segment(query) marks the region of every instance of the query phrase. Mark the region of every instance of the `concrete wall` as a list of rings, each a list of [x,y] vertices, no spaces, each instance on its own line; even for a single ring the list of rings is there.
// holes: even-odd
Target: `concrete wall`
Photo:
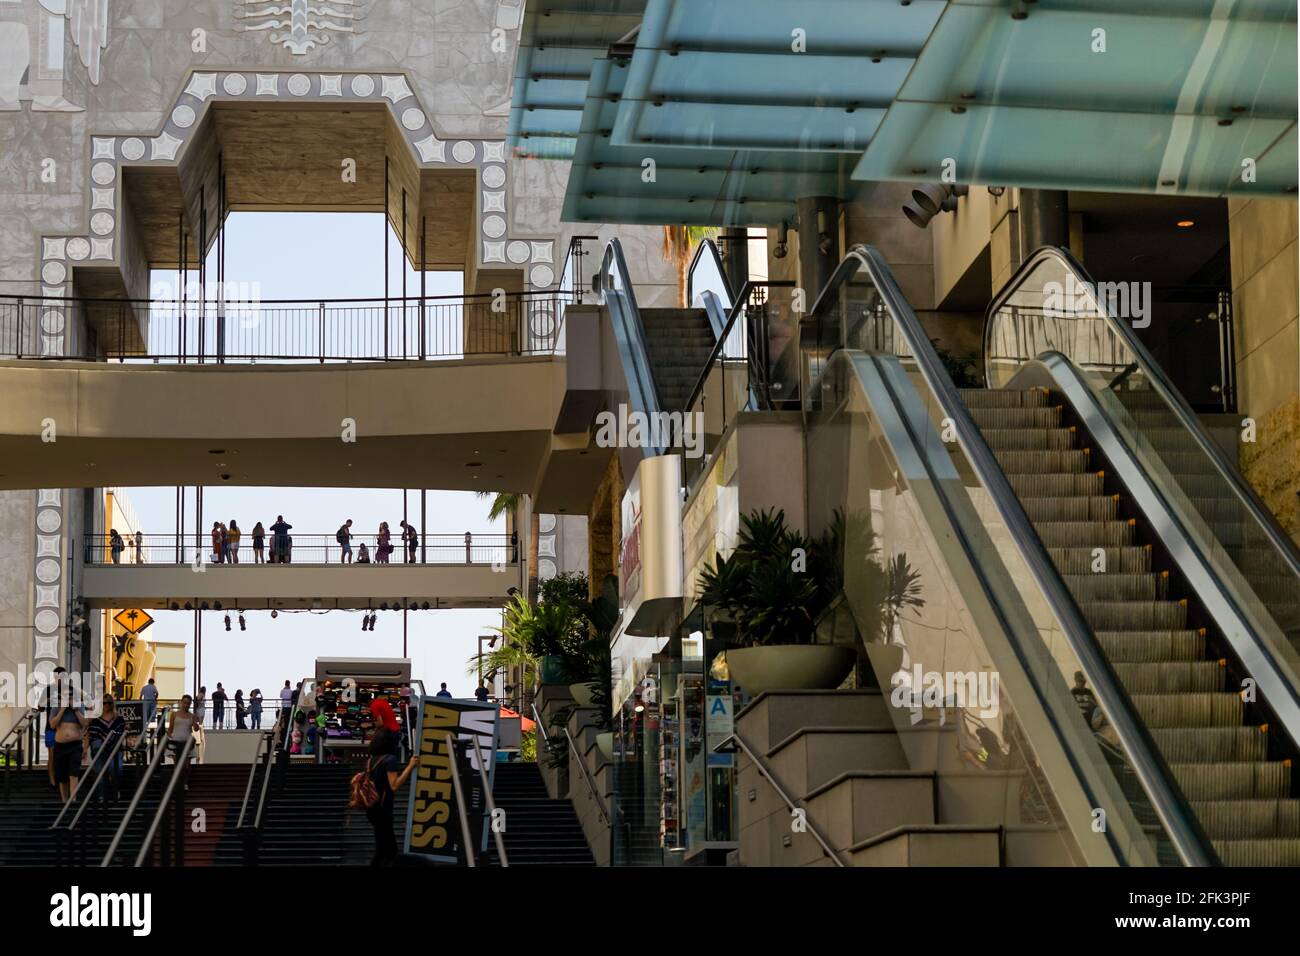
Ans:
[[[1297,291],[1297,205],[1295,200],[1260,200],[1229,200],[1229,220],[1239,411],[1257,422],[1257,441],[1242,443],[1240,458],[1244,473],[1290,534],[1300,542],[1300,384],[1300,296]]]

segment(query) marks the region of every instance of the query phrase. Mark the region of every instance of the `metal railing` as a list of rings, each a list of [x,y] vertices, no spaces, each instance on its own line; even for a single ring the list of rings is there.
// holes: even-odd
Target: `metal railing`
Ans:
[[[568,295],[556,290],[455,296],[322,300],[200,301],[108,299],[35,296],[0,296],[0,358],[142,361],[161,363],[256,362],[378,362],[438,359],[482,355],[545,355],[554,351],[558,320]]]
[[[465,849],[466,865],[472,869],[476,866],[473,843],[469,825],[467,809],[456,758],[456,742],[453,735],[449,731],[445,736],[453,762],[453,766],[451,776],[463,842]]]
[[[38,732],[31,724],[43,713],[42,708],[32,707],[20,715],[0,740],[0,756],[3,760],[3,766],[0,770],[3,774],[4,784],[3,797],[6,802],[10,799],[12,791],[11,773],[19,771],[24,765],[30,766],[34,764]]]
[[[190,736],[176,756],[175,768],[161,798],[157,809],[134,860],[134,867],[142,867],[152,854],[154,842],[165,819],[170,813],[173,823],[173,836],[170,842],[165,829],[158,851],[159,862],[164,865],[184,866],[185,835],[189,828],[184,817],[184,803],[185,783],[190,767],[190,757],[195,747],[196,737]]]
[[[262,732],[264,747],[259,747],[259,756],[255,756],[252,762],[246,787],[235,829],[240,838],[244,865],[255,865],[261,844],[263,818],[270,790],[269,786],[275,763],[275,741],[280,729],[278,725],[273,729]],[[259,768],[262,772],[262,779],[253,816],[249,821],[250,801]]]
[[[819,828],[807,815],[807,810],[795,801],[776,780],[770,769],[738,732],[734,732],[716,746],[714,752],[724,752],[728,742],[732,742],[741,749],[754,765],[761,777],[767,781],[777,795],[790,809],[792,813],[799,811],[804,814],[804,825],[821,847],[824,853],[840,868],[847,868],[847,864],[831,846]]]
[[[477,735],[471,735],[468,740],[473,747],[476,761],[485,795],[485,813],[489,828],[492,832],[497,851],[499,863],[502,867],[507,867],[509,863],[501,831],[496,826],[496,807],[491,786],[487,772],[483,753],[479,745]]]
[[[259,555],[254,549],[251,535],[244,531],[238,547],[221,554],[214,551],[209,532],[197,540],[193,534],[151,534],[125,539],[122,547],[116,551],[108,538],[100,534],[85,544],[85,564],[97,566],[173,565],[194,564],[196,552],[200,562],[207,567],[284,563],[320,566],[339,563],[344,551],[333,533],[300,534],[289,536],[287,547],[273,554],[275,547],[269,534]],[[394,533],[387,543],[392,550],[379,554],[379,535],[354,533],[351,542],[351,563],[386,565],[416,563],[447,565],[517,565],[519,560],[518,534],[462,533],[429,533],[417,542],[413,551]],[[358,562],[363,543],[368,561]]]
[[[101,862],[101,866],[106,867],[111,865],[117,853],[158,767],[162,764],[169,747],[164,744],[156,748],[146,770],[138,784],[130,804]],[[191,734],[184,749],[185,760],[192,753],[195,737]],[[167,732],[165,727],[160,723],[159,735],[165,739]]]

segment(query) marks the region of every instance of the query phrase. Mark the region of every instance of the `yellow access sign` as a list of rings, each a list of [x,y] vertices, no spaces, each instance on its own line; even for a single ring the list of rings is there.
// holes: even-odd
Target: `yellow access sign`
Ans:
[[[150,626],[154,620],[147,612],[141,609],[123,609],[113,618],[114,622],[129,633],[138,634],[142,632]]]

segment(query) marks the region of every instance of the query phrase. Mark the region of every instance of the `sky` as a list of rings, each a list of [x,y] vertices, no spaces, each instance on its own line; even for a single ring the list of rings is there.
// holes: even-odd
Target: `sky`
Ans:
[[[384,290],[384,217],[378,213],[234,212],[226,222],[226,282],[243,296],[251,289],[261,299],[381,297]],[[362,612],[292,613],[246,612],[247,631],[241,632],[233,616],[231,632],[224,631],[224,612],[203,613],[203,682],[210,692],[220,680],[229,694],[257,687],[271,697],[283,683],[312,675],[316,657],[401,657],[403,613],[379,612],[374,632],[361,632]],[[240,556],[251,560],[249,531],[259,519],[268,527],[279,513],[300,533],[331,534],[350,516],[358,533],[374,534],[383,519],[396,529],[403,514],[402,489],[255,488],[222,486],[204,489],[204,528],[235,517],[245,534]],[[412,611],[407,617],[407,642],[413,675],[433,691],[444,680],[456,696],[470,696],[477,680],[466,674],[466,661],[478,651],[477,636],[491,634],[501,621],[497,610]],[[425,526],[428,532],[504,532],[504,522],[486,519],[490,502],[469,492],[429,491]],[[175,532],[175,487],[124,489],[145,534],[170,534]],[[157,612],[147,638],[187,644],[187,689],[193,685],[194,612]],[[461,295],[463,284],[461,273],[429,273],[426,280],[428,295]],[[389,234],[390,294],[400,295],[402,260],[399,242]],[[175,272],[155,271],[151,281],[154,297],[172,297],[178,281]],[[418,528],[420,495],[416,488],[408,492],[408,513]],[[186,531],[194,528],[194,488],[187,488]],[[407,265],[408,294],[419,294],[419,276]],[[207,275],[216,278],[213,258]]]

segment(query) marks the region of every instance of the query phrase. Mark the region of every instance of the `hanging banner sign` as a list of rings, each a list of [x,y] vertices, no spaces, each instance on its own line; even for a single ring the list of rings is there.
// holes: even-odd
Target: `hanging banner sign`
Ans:
[[[476,741],[489,774],[488,785],[492,783],[498,739],[498,709],[495,704],[428,696],[419,698],[416,707],[415,751],[420,764],[411,784],[413,788],[407,811],[404,852],[423,856],[431,861],[453,864],[465,862],[466,854],[452,774],[459,777],[471,834],[477,843],[485,834],[486,793],[471,741]]]

